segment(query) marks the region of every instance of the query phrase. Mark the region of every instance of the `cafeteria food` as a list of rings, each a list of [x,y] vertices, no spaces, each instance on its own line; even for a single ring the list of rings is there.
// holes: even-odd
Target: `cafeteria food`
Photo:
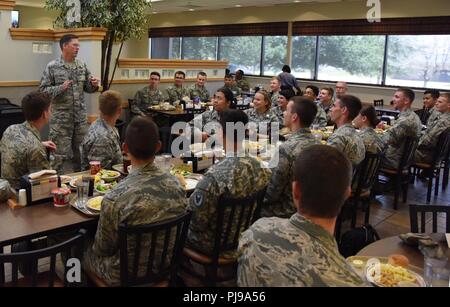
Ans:
[[[185,179],[184,180],[184,176],[178,173],[179,174],[175,174],[175,176],[179,181],[181,185],[185,188],[186,188],[187,183]]]
[[[395,254],[388,257],[388,264],[390,264],[394,266],[400,266],[406,268],[409,266],[409,260],[406,256]]]
[[[177,166],[172,168],[170,171],[171,174],[176,176],[179,175],[183,176],[184,177],[192,175],[192,173],[186,169],[189,167],[186,165],[179,165]]]
[[[368,269],[367,273],[367,277],[369,281],[374,282],[376,285],[384,287],[397,287],[401,283],[405,282],[412,283],[419,285],[418,278],[405,268],[400,266],[394,266],[390,264],[386,264],[382,263],[384,264],[379,264],[379,271],[378,268],[378,264]]]
[[[105,193],[113,188],[117,185],[117,182],[115,181],[108,183],[106,183],[102,181],[95,186],[96,191],[100,192],[101,193]]]
[[[87,207],[96,211],[100,211],[101,209],[101,205],[103,198],[103,196],[99,196],[94,198],[93,198],[88,201],[87,203]]]

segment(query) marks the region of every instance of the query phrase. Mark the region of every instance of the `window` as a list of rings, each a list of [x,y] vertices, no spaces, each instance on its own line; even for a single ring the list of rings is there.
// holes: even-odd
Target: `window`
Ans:
[[[292,73],[296,78],[314,79],[315,66],[316,50],[316,44],[317,36],[295,36],[292,40],[292,68],[291,66]]]
[[[389,36],[387,62],[386,85],[431,88],[450,89],[450,35],[423,35],[421,36]]]
[[[230,65],[231,72],[233,72],[237,69],[242,69],[245,74],[260,75],[261,62],[260,64],[261,53],[262,37],[260,36],[231,36],[229,37],[222,37],[220,40],[220,60],[228,60]]]
[[[385,36],[321,36],[319,40],[319,59],[318,57],[319,66],[317,79],[321,80],[338,81],[343,80],[351,82],[374,84],[381,84],[383,68],[383,64],[385,41]]]
[[[19,28],[19,11],[12,11],[11,14],[11,27],[14,28]]]
[[[169,59],[181,59],[181,38],[177,37],[175,38],[170,38],[169,43]]]
[[[263,70],[262,74],[268,76],[272,76],[276,75],[281,72],[282,67],[286,63],[287,47],[287,36],[264,36],[264,63]]]
[[[189,60],[216,60],[217,46],[217,37],[186,37],[182,39],[182,58]]]

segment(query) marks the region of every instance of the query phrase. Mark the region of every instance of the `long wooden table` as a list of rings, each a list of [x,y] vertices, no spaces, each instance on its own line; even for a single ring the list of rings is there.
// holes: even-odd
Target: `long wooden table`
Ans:
[[[55,207],[52,202],[39,204],[18,208],[12,209],[5,203],[0,203],[0,247],[22,241],[46,236],[60,232],[95,226],[97,222],[97,217],[91,217],[83,214],[70,206],[59,208]]]

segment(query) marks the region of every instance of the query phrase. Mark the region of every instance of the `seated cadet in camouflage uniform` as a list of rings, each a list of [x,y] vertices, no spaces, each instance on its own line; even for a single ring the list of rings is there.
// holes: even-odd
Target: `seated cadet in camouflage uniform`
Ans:
[[[419,110],[415,111],[415,112],[419,117],[423,125],[428,125],[428,121],[431,116],[431,121],[432,121],[437,118],[436,117],[439,112],[434,108],[438,98],[439,98],[440,94],[439,90],[434,89],[430,89],[425,91],[423,97],[423,108]]]
[[[393,101],[395,108],[400,111],[400,113],[394,125],[383,134],[381,138],[383,142],[385,150],[385,154],[381,162],[381,167],[396,169],[399,164],[403,150],[406,137],[410,136],[419,138],[422,126],[419,117],[411,110],[411,106],[414,100],[415,96],[414,92],[410,89],[404,88],[400,88],[394,93]]]
[[[276,123],[279,127],[279,121],[277,115],[272,111],[271,106],[271,100],[268,92],[264,90],[259,90],[255,95],[253,99],[253,108],[248,109],[244,111],[247,115],[249,119],[249,123],[253,123],[253,125],[256,125],[256,131],[252,131],[251,127],[249,127],[251,133],[258,133],[259,136],[265,137],[269,134],[271,125],[272,123]]]
[[[242,111],[229,109],[222,112],[221,122],[224,146],[227,153],[227,157],[219,163],[213,165],[206,173],[204,177],[198,184],[193,194],[190,196],[188,208],[193,211],[193,217],[190,224],[186,243],[189,247],[205,254],[211,254],[214,243],[218,201],[219,197],[223,195],[229,197],[240,198],[248,196],[256,192],[264,189],[267,185],[270,178],[270,173],[267,169],[263,168],[258,160],[245,154],[243,147],[244,130],[241,134],[237,129],[228,129],[232,131],[226,131],[226,123],[243,123],[244,125],[248,122],[248,118]],[[235,253],[222,255],[226,257],[234,257]]]
[[[1,160],[1,177],[7,180],[13,188],[19,188],[20,177],[38,171],[51,168],[47,157],[46,149],[52,150],[56,150],[56,146],[52,141],[41,142],[40,133],[44,127],[48,124],[51,112],[51,97],[45,93],[37,92],[31,92],[22,99],[22,109],[26,121],[21,124],[11,125],[6,129],[0,142]]]
[[[348,159],[352,162],[353,166],[357,166],[365,157],[365,147],[363,141],[357,134],[356,130],[352,125],[352,121],[358,114],[362,107],[361,102],[357,97],[349,95],[344,95],[337,99],[336,100],[331,110],[331,120],[336,124],[338,128],[329,138],[327,142],[328,144],[336,148],[346,155]]]
[[[368,286],[339,253],[338,246],[333,235],[337,217],[345,201],[350,194],[350,184],[352,176],[352,166],[348,159],[340,152],[334,148],[324,145],[313,145],[300,152],[295,161],[293,173],[294,179],[292,186],[294,202],[297,212],[288,219],[275,217],[259,219],[246,231],[242,234],[239,242],[237,282],[239,287],[284,287],[295,286],[299,287],[352,286]]]
[[[292,181],[293,177],[292,168],[295,158],[300,152],[309,146],[320,143],[311,133],[309,127],[315,117],[318,108],[313,101],[306,97],[295,96],[290,99],[284,117],[285,125],[291,129],[292,133],[288,140],[279,147],[279,154],[278,165],[272,169],[272,177],[267,189],[261,213],[261,216],[268,217],[274,216],[288,218],[296,212],[292,199]]]
[[[365,146],[366,152],[376,153],[380,153],[384,150],[384,146],[380,136],[374,130],[379,122],[379,120],[376,115],[376,109],[372,106],[366,106],[361,109],[358,115],[353,121],[353,124],[355,128],[359,129],[358,136],[362,139]]]
[[[228,88],[233,93],[234,97],[240,96],[241,94],[241,89],[238,87],[236,85],[231,74],[227,74],[229,75],[225,75],[224,80],[224,87]]]
[[[151,72],[150,76],[149,85],[137,91],[134,97],[133,102],[131,106],[131,113],[135,115],[145,116],[149,114],[149,107],[153,105],[157,105],[161,102],[163,102],[167,99],[163,93],[158,89],[160,81],[160,74],[157,72]]]
[[[190,97],[190,93],[189,89],[183,86],[183,84],[185,80],[185,73],[182,71],[176,71],[175,74],[174,80],[174,85],[170,87],[166,90],[167,92],[166,96],[167,96],[170,103],[173,104],[176,100],[180,101],[185,97]]]
[[[281,84],[281,80],[277,77],[276,76],[271,78],[270,87],[271,91],[270,93],[272,104],[273,108],[274,107],[278,105],[278,96],[280,92],[281,88],[280,89]]]
[[[291,98],[295,96],[294,90],[290,89],[283,89],[279,92],[278,97],[278,104],[274,107],[272,108],[272,112],[277,116],[279,123],[280,129],[284,127],[284,112],[285,112],[287,108],[288,102]]]
[[[185,212],[187,204],[185,191],[176,178],[167,172],[160,169],[153,163],[155,155],[159,150],[161,146],[159,139],[158,127],[151,119],[144,117],[135,117],[128,126],[125,138],[124,151],[131,159],[132,169],[128,176],[103,197],[98,225],[93,245],[89,245],[84,255],[83,262],[86,269],[96,274],[110,285],[115,286],[120,284],[120,251],[118,237],[118,227],[121,222],[131,226],[150,224],[160,222],[177,217]],[[138,269],[138,276],[142,276],[146,273],[148,253],[141,253],[142,260]],[[128,257],[134,257],[134,238],[129,238],[128,243]],[[141,244],[142,250],[150,250],[149,242],[144,239]],[[161,239],[156,246],[156,255],[161,251],[163,243]],[[154,265],[159,265],[157,258]]]
[[[227,87],[223,87],[217,90],[212,100],[213,104],[213,110],[208,110],[197,116],[188,124],[194,129],[195,133],[201,133],[203,142],[210,136],[216,133],[221,128],[220,123],[221,117],[221,113],[226,110],[233,106],[233,94]]]
[[[244,72],[240,69],[235,71],[235,79],[236,85],[241,91],[248,92],[250,89],[249,83],[244,77]]]
[[[100,116],[90,127],[88,132],[81,146],[81,150],[82,169],[86,170],[90,168],[89,161],[101,161],[101,167],[105,169],[111,169],[113,165],[122,163],[123,159],[121,151],[120,137],[115,125],[116,121],[121,115],[123,99],[119,92],[110,90],[102,93],[99,98],[99,106]]]
[[[53,115],[50,121],[50,127],[49,138],[58,146],[52,162],[52,167],[60,173],[64,173],[64,163],[69,158],[71,149],[73,154],[73,171],[81,171],[80,146],[88,129],[86,105],[84,101],[84,92],[93,93],[98,90],[99,80],[93,77],[85,64],[76,59],[80,46],[80,44],[77,36],[70,34],[62,36],[59,43],[62,53],[61,58],[50,62],[47,66],[43,74],[40,84],[40,90],[51,95],[53,99]]]
[[[322,127],[326,127],[328,122],[326,113],[322,108],[318,108],[315,119],[314,120],[312,124],[312,125]],[[319,92],[319,88],[313,85],[307,85],[305,89],[305,94],[303,95],[313,100],[316,104],[319,102],[317,96],[318,98]]]
[[[333,99],[334,91],[331,87],[326,87],[321,89],[318,98],[319,101],[317,105],[323,109],[324,110],[327,117],[327,125],[332,125],[332,123],[330,117],[330,112],[331,108],[334,103]]]
[[[193,100],[196,98],[199,98],[201,102],[206,102],[210,101],[210,95],[208,90],[206,89],[205,84],[207,80],[207,74],[204,72],[199,72],[197,75],[197,79],[196,83],[189,88],[190,94],[190,99]]]
[[[423,136],[421,136],[419,140],[418,147],[415,154],[415,162],[422,163],[428,163],[428,164],[432,162],[433,155],[437,145],[439,137],[446,129],[450,127],[450,93],[442,93],[438,99],[435,108],[440,114],[437,120],[433,122],[433,124],[427,128]]]

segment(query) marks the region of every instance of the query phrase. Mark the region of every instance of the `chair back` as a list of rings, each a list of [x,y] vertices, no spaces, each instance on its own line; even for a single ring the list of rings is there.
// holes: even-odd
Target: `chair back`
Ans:
[[[359,197],[362,191],[371,189],[374,183],[377,178],[381,160],[381,155],[377,153],[366,152],[365,159],[359,164],[353,177],[352,187],[355,188],[353,192],[355,197]]]
[[[440,134],[436,148],[433,154],[433,159],[432,166],[436,166],[439,167],[441,162],[441,161],[445,161],[449,157],[450,149],[450,127],[449,127]]]
[[[409,168],[413,162],[415,152],[417,148],[418,142],[418,138],[409,136],[405,138],[403,150],[400,161],[399,162],[398,171],[400,172],[409,170]]]
[[[243,198],[235,198],[223,196],[219,197],[216,226],[216,231],[212,258],[214,263],[217,265],[221,252],[232,251],[236,250],[238,246],[240,234],[248,228],[256,219],[259,214],[261,206],[265,193],[265,188],[248,196]]]
[[[383,99],[380,99],[372,101],[374,102],[374,106],[382,106],[384,105],[384,101]]]
[[[145,225],[129,226],[123,223],[119,225],[120,267],[120,277],[122,286],[131,286],[156,283],[169,279],[171,286],[175,283],[176,276],[180,260],[181,253],[185,243],[192,212],[187,212],[178,217],[161,222]],[[145,274],[142,275],[139,269],[145,267]],[[129,242],[132,237],[135,240],[133,245]],[[134,247],[134,253],[129,253]]]
[[[61,243],[48,247],[42,249],[24,252],[20,252],[7,254],[3,254],[3,247],[0,248],[0,286],[4,285],[6,280],[5,271],[5,264],[11,264],[12,271],[11,272],[12,286],[17,286],[19,281],[18,275],[19,271],[19,264],[30,264],[31,272],[30,274],[31,284],[26,286],[36,287],[39,273],[38,270],[38,260],[50,257],[50,265],[48,279],[48,286],[53,288],[56,277],[56,257],[58,253],[64,253],[67,255],[67,259],[74,257],[78,259],[81,259],[84,237],[86,234],[86,230],[81,229],[77,235]],[[64,274],[64,286],[67,286],[67,281],[66,277],[68,268],[64,265],[65,269]]]
[[[438,224],[438,213],[442,213],[446,215],[445,220],[446,218],[446,233],[450,233],[450,206],[440,205],[421,205],[409,204],[411,233],[425,233],[426,229],[426,213],[432,213],[432,232],[434,233],[438,232],[437,228]],[[419,230],[418,216],[420,213],[420,228]]]

